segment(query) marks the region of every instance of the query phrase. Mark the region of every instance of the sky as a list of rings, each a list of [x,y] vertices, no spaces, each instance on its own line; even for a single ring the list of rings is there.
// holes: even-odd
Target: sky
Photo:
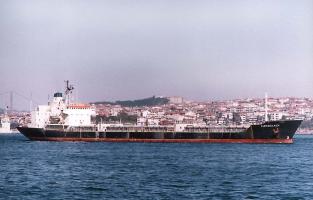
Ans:
[[[106,100],[116,100],[135,99],[153,96],[181,96],[191,100],[217,100],[253,97],[263,97],[265,92],[274,97],[284,96],[313,97],[313,0],[195,0],[114,0],[109,1],[101,0],[1,0],[0,6],[0,108],[9,103],[8,95],[1,95],[8,91],[14,91],[20,95],[13,98],[16,109],[24,109],[28,107],[28,100],[20,98],[32,96],[35,103],[45,104],[54,91],[64,91],[64,80],[69,80],[75,87],[74,95],[78,101],[87,102]]]

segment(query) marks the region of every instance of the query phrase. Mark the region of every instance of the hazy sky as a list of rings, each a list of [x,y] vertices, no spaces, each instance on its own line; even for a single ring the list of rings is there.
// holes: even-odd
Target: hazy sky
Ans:
[[[267,91],[270,96],[300,96],[313,97],[313,0],[221,0],[189,1],[179,0],[113,0],[109,1],[85,0],[37,0],[1,0],[0,5],[0,93],[12,90],[26,96],[32,92],[35,100],[40,103],[45,103],[49,94],[57,90],[63,91],[64,80],[68,79],[75,85],[77,98],[82,101],[133,99],[158,95],[170,96],[177,95],[196,100],[231,99],[245,97],[261,97]],[[15,101],[16,107],[27,107],[29,103],[16,96]],[[0,106],[8,103],[3,94],[0,98]]]

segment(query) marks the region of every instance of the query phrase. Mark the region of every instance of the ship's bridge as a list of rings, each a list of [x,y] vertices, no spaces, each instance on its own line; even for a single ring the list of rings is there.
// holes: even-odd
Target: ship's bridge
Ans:
[[[59,92],[55,92],[57,93],[54,93],[54,97],[63,97],[63,94]]]

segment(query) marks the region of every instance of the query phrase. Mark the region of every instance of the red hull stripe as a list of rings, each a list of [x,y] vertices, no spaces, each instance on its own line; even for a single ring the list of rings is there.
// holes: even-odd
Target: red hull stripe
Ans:
[[[152,143],[276,143],[289,144],[293,143],[293,139],[126,139],[120,138],[122,139],[108,138],[74,138],[52,137],[32,137],[29,139],[33,140],[46,141],[73,141],[94,142],[131,142]]]

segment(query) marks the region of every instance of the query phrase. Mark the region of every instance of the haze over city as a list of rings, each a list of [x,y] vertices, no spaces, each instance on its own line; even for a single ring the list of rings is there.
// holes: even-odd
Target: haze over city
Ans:
[[[0,85],[0,92],[15,91],[25,96],[32,94],[35,101],[39,103],[46,103],[48,95],[52,95],[56,91],[64,91],[64,80],[69,80],[74,84],[77,98],[81,101],[90,102],[103,100],[136,99],[155,95],[172,96],[176,95],[195,100],[235,99],[249,97],[263,97],[265,91],[271,96],[282,96],[313,97],[313,0],[293,1],[289,0],[273,1],[267,0],[246,1],[242,0],[228,1],[224,0],[214,1],[135,1],[55,1],[24,1],[6,0],[0,2],[0,68],[1,72]],[[24,109],[28,107],[28,103],[17,99],[14,103],[17,108]],[[5,96],[0,97],[0,108],[8,103]]]

